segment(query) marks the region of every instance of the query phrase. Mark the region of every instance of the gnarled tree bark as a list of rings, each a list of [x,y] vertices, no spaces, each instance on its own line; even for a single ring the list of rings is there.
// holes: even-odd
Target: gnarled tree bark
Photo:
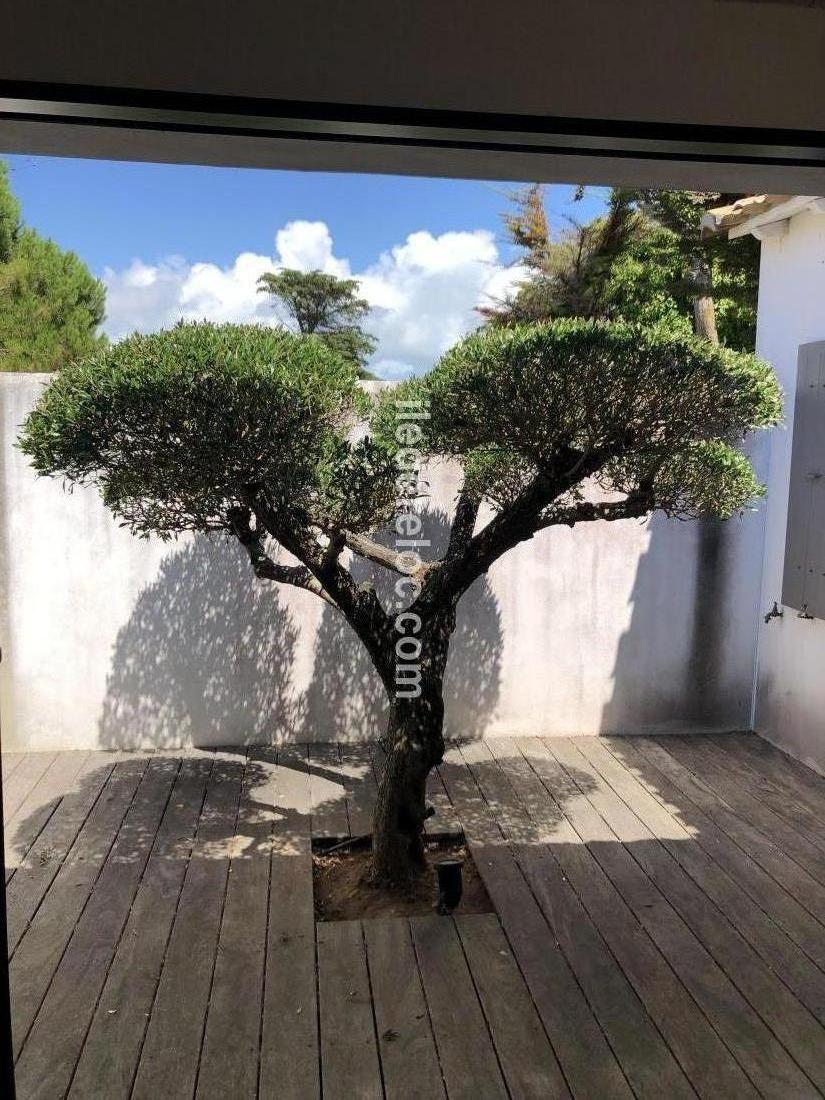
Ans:
[[[407,696],[397,688],[391,699],[389,719],[385,740],[386,764],[380,784],[373,817],[373,854],[372,877],[375,882],[406,883],[423,864],[423,828],[427,816],[426,789],[428,773],[442,760],[444,751],[443,724],[444,715],[443,680],[450,638],[455,624],[453,602],[421,627],[420,693]]]
[[[644,514],[654,503],[643,486],[620,501],[552,509],[552,503],[620,451],[626,441],[620,440],[583,453],[565,447],[509,508],[474,534],[479,501],[465,491],[460,494],[446,552],[441,560],[424,563],[410,576],[400,555],[363,536],[334,530],[325,550],[313,538],[310,525],[290,522],[271,507],[264,494],[252,485],[244,494],[245,506],[232,512],[232,530],[246,551],[257,577],[308,589],[341,612],[366,649],[382,681],[390,703],[389,720],[384,742],[387,758],[374,810],[372,879],[376,883],[408,884],[423,864],[423,829],[427,815],[426,790],[428,773],[443,759],[443,683],[450,641],[455,628],[457,604],[470,586],[498,558],[545,527],[587,519],[620,519]],[[415,622],[418,655],[411,661],[399,651],[399,620],[384,608],[371,585],[357,585],[339,558],[344,545],[364,557],[415,581],[417,593],[404,615]],[[302,563],[297,566],[283,566],[270,558],[263,543],[267,533]],[[413,682],[400,676],[404,665],[415,664],[416,678]]]

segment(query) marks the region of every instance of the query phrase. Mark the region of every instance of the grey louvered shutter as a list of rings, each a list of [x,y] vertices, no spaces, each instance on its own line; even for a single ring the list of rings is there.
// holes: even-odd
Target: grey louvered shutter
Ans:
[[[803,345],[799,349],[797,387],[794,411],[792,451],[782,602],[789,607],[800,610],[804,607],[808,613],[818,618],[825,618],[825,340]]]

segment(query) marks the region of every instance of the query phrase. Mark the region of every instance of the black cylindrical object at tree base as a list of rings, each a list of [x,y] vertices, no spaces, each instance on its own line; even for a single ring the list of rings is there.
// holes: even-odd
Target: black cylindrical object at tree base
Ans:
[[[435,865],[438,883],[438,895],[437,910],[439,914],[446,915],[456,908],[462,896],[462,871],[463,861],[459,858],[449,857],[437,861]]]

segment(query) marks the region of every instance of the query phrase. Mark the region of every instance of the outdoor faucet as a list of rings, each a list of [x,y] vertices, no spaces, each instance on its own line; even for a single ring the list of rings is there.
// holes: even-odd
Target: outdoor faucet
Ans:
[[[781,618],[784,614],[783,610],[779,609],[777,601],[774,601],[772,609],[764,616],[764,622],[768,625],[773,618]]]

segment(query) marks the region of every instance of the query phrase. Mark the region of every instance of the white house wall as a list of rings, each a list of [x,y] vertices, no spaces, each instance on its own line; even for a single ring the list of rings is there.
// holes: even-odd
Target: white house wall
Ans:
[[[762,251],[757,345],[759,352],[776,366],[786,395],[786,429],[771,433],[762,607],[767,612],[775,599],[781,603],[798,345],[825,339],[825,214],[809,212],[791,218],[786,235],[762,241]],[[781,619],[772,619],[766,626],[760,618],[755,724],[758,732],[806,762],[825,772],[825,621],[800,619],[795,610],[788,608]]]
[[[38,395],[47,376],[0,374],[0,583],[4,597],[0,618],[3,747],[7,750],[203,744],[374,737],[381,729],[382,694],[360,645],[337,614],[309,594],[256,582],[235,545],[198,539],[169,544],[140,541],[116,526],[92,491],[65,492],[58,482],[36,479],[14,443],[19,424]],[[463,600],[447,678],[448,729],[454,735],[566,734],[743,728],[749,720],[761,551],[758,516],[719,526],[665,521],[586,524],[544,533],[504,558]],[[442,466],[433,471],[434,506],[448,508],[456,491],[455,472]],[[426,527],[437,543],[439,523],[431,519]]]

